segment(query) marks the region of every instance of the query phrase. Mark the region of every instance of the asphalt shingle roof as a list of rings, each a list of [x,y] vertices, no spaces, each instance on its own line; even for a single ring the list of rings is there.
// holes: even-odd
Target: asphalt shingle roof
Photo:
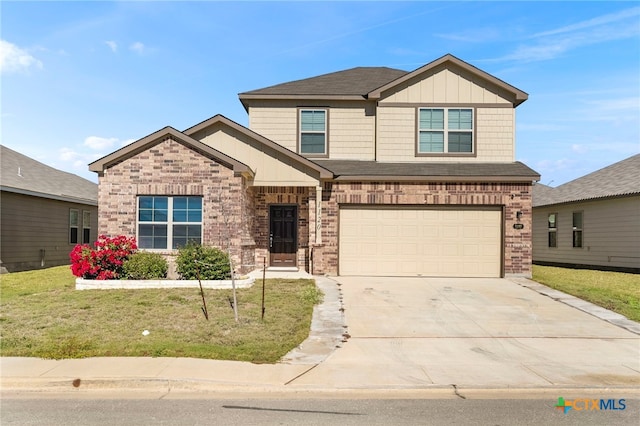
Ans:
[[[312,160],[317,164],[333,172],[336,177],[362,176],[381,177],[389,176],[426,177],[466,177],[470,178],[479,177],[485,177],[506,178],[510,177],[527,178],[534,180],[539,179],[539,174],[521,162],[507,163],[412,163],[408,162],[400,163],[391,163],[372,161],[344,160]]]
[[[251,91],[240,93],[240,99],[245,95],[292,95],[363,96],[376,89],[409,73],[406,71],[384,67],[357,67],[350,69],[331,73],[309,78],[289,82]]]
[[[534,185],[533,192],[533,207],[603,198],[640,194],[640,153],[626,159],[554,188],[539,184]]]
[[[53,168],[8,148],[0,144],[0,185],[3,190],[23,192],[46,197],[97,205],[98,193],[98,185],[88,180],[73,174]]]

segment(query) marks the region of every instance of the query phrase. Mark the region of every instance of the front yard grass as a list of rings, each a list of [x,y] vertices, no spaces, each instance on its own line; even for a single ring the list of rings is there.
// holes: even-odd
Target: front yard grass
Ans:
[[[555,289],[582,299],[623,315],[634,321],[640,321],[640,275],[636,274],[562,268],[533,265],[533,280]]]
[[[231,305],[232,291],[204,289],[210,321],[205,319],[201,310],[202,302],[199,289],[75,290],[75,280],[68,265],[41,270],[8,274],[0,276],[0,355],[5,356],[24,356],[56,359],[107,356],[187,357],[247,361],[258,363],[274,363],[308,337],[313,308],[321,296],[313,280],[296,280],[272,279],[266,281],[265,316],[261,321],[262,280],[257,280],[251,289],[237,289],[239,323],[235,322]],[[150,331],[146,337],[142,334],[144,330]]]

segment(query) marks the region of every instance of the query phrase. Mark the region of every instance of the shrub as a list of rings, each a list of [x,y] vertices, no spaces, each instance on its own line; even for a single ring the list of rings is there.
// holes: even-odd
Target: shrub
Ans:
[[[139,280],[167,278],[168,265],[166,259],[158,253],[144,252],[137,252],[128,257],[128,258],[123,264],[123,273],[125,278]]]
[[[191,242],[185,246],[180,248],[176,261],[176,268],[178,273],[182,279],[194,280],[198,278],[198,268],[201,280],[222,280],[231,278],[229,259],[228,254],[217,248],[204,246]]]
[[[80,245],[76,245],[70,254],[71,264],[71,269],[74,276],[81,277],[87,279],[96,279],[100,280],[117,279],[121,277],[123,273],[123,262],[138,249],[135,238],[126,236],[108,237],[104,235],[100,235],[93,248],[86,244]]]

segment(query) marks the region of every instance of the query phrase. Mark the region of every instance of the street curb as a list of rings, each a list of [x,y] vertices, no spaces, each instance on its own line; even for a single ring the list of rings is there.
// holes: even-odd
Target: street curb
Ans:
[[[80,395],[88,396],[98,393],[102,395],[109,394],[114,397],[124,397],[141,396],[152,397],[172,395],[179,397],[215,396],[217,398],[271,398],[328,399],[490,399],[556,399],[560,396],[565,397],[607,397],[640,398],[640,387],[616,387],[596,388],[592,386],[576,387],[559,386],[506,388],[502,387],[463,387],[452,385],[435,385],[427,387],[355,388],[323,388],[257,384],[243,385],[196,380],[152,378],[146,379],[92,379],[82,380],[76,387],[71,379],[17,379],[3,380],[0,390],[6,395]]]

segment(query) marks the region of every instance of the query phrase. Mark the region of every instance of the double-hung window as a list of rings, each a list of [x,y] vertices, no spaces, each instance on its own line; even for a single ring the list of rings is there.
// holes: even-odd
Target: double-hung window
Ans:
[[[79,211],[76,209],[70,209],[69,212],[70,213],[69,218],[69,244],[79,244]]]
[[[83,211],[83,216],[82,223],[83,231],[82,235],[83,243],[87,244],[90,243],[91,227],[91,212],[89,211]]]
[[[418,139],[417,154],[442,154],[473,153],[473,110],[469,108],[419,108],[418,113]]]
[[[558,216],[557,213],[552,213],[548,215],[548,247],[553,248],[557,247],[557,220]]]
[[[138,248],[162,250],[175,249],[185,245],[190,241],[200,244],[202,240],[202,197],[197,197],[139,196],[138,201]]]
[[[323,109],[299,109],[299,149],[301,154],[310,155],[324,155],[328,154],[327,144],[327,110]]]
[[[583,248],[583,211],[578,211],[573,213],[572,223],[573,235],[573,248]]]

